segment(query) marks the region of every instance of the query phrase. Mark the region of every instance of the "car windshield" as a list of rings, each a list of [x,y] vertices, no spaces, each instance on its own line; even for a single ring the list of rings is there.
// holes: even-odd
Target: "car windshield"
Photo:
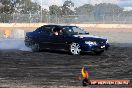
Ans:
[[[73,35],[84,34],[89,34],[89,33],[80,28],[76,26],[63,26],[63,30],[67,32],[66,33]]]

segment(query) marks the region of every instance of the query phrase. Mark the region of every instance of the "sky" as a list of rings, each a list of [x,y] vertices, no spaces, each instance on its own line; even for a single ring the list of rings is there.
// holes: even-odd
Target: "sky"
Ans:
[[[119,5],[119,6],[124,8],[126,10],[132,10],[132,0],[70,0],[73,1],[75,3],[75,7],[82,6],[80,5],[87,4],[92,4],[93,5],[101,3],[111,3]],[[42,1],[43,7],[43,8],[47,8],[48,10],[48,6],[55,4],[56,5],[60,5],[58,6],[62,5],[65,0],[33,0],[31,1],[35,1],[38,2],[41,6],[41,1]]]

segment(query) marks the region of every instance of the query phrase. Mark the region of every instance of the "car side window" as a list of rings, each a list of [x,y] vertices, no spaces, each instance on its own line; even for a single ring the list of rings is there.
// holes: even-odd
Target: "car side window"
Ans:
[[[45,28],[41,27],[39,28],[38,28],[33,32],[38,33],[40,33],[44,31],[43,29]]]
[[[42,34],[49,35],[50,33],[48,29],[49,28],[43,27],[38,28],[35,32],[35,33],[40,34]]]
[[[63,29],[61,27],[57,26],[55,27],[53,27],[52,30],[52,35],[58,36],[63,35]]]
[[[53,28],[55,27],[47,26],[46,25],[45,29],[48,33],[49,36],[51,36],[53,32]]]
[[[70,27],[63,27],[63,29],[65,33],[70,35],[74,34],[73,28],[72,30]]]

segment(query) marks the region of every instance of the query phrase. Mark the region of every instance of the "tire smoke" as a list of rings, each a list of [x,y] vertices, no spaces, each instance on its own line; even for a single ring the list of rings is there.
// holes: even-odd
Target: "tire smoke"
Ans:
[[[24,39],[0,39],[0,50],[12,50],[10,49],[16,50],[27,51],[31,51],[31,49],[25,46],[24,41]]]

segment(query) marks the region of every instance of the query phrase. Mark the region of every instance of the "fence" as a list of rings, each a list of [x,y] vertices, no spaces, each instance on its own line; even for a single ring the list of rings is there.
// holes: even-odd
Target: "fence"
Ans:
[[[118,15],[89,15],[91,14],[87,15],[65,15],[61,16],[55,15],[48,15],[32,14],[0,14],[0,22],[3,23],[15,23],[13,22],[20,23],[40,23],[38,22],[45,23],[63,23],[61,24],[66,23],[124,23],[122,24],[127,23],[132,23],[132,15],[126,15],[128,16],[120,14]]]

